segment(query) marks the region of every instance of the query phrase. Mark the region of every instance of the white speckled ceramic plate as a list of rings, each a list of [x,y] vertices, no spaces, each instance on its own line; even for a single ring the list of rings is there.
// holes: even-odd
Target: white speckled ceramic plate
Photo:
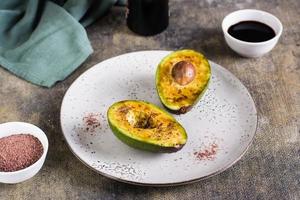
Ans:
[[[224,68],[212,62],[212,78],[208,89],[200,101],[191,111],[186,114],[174,117],[187,129],[188,141],[182,150],[172,154],[152,153],[134,149],[124,144],[115,137],[109,128],[106,116],[106,112],[110,105],[117,101],[128,99],[135,99],[148,101],[162,107],[155,89],[155,73],[157,65],[163,57],[171,52],[165,51],[143,51],[126,54],[103,61],[90,69],[79,77],[71,86],[65,95],[61,109],[61,125],[63,133],[73,153],[86,165],[104,176],[121,181],[134,184],[159,186],[164,185],[176,185],[188,183],[203,179],[219,173],[228,168],[241,158],[249,146],[255,134],[257,123],[257,115],[255,105],[249,93],[243,84],[232,74]]]

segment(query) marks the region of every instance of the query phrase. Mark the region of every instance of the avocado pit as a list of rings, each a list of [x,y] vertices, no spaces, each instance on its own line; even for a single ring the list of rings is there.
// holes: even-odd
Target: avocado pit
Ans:
[[[172,71],[172,76],[176,83],[177,83],[180,85],[184,86],[188,84],[194,80],[195,76],[196,73],[195,68],[193,64],[187,61],[179,61],[173,66]]]

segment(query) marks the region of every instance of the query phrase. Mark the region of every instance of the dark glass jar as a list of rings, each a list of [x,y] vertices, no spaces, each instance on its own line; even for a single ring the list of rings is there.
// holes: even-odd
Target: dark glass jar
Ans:
[[[134,32],[141,35],[148,36],[157,34],[161,32],[167,28],[169,21],[169,11],[168,0],[128,0],[128,4],[127,6],[128,10],[127,17],[127,26]]]

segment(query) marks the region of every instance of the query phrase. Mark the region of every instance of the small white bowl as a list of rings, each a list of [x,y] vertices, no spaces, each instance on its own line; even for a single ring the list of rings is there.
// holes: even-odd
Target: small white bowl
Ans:
[[[7,136],[18,134],[29,134],[34,136],[39,139],[39,140],[42,144],[43,148],[43,153],[41,157],[35,163],[24,169],[12,172],[0,172],[0,183],[7,183],[12,184],[21,182],[26,180],[32,177],[37,174],[43,165],[45,160],[48,149],[48,141],[47,137],[43,131],[41,129],[34,125],[28,123],[20,122],[10,122],[6,123],[0,124],[0,138]]]
[[[245,9],[243,10],[239,10],[231,13],[226,16],[223,20],[222,24],[222,28],[224,35],[226,41],[230,48],[239,54],[245,57],[259,57],[265,54],[271,50],[277,43],[282,33],[283,27],[279,19],[273,15],[269,13],[260,10],[250,9]],[[265,24],[271,27],[275,32],[275,37],[267,41],[254,43],[255,42],[248,42],[242,41],[233,37],[228,33],[228,29],[233,25],[243,21],[257,21]]]

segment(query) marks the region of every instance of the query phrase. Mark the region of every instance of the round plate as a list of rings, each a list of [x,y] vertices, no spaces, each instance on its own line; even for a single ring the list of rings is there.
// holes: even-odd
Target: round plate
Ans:
[[[212,76],[208,89],[203,97],[191,111],[183,115],[175,116],[187,131],[188,140],[183,149],[175,153],[167,154],[146,152],[132,148],[123,143],[114,136],[108,125],[106,113],[110,105],[120,100],[133,99],[148,101],[162,107],[155,89],[155,73],[157,65],[163,57],[170,53],[169,51],[142,51],[122,55],[103,61],[82,74],[69,88],[63,100],[61,110],[61,125],[64,136],[73,153],[86,165],[102,175],[116,180],[134,184],[158,186],[167,185],[176,185],[188,183],[203,179],[221,172],[228,168],[240,159],[250,145],[255,134],[257,123],[257,115],[254,102],[246,88],[237,78],[223,67],[211,62]]]

